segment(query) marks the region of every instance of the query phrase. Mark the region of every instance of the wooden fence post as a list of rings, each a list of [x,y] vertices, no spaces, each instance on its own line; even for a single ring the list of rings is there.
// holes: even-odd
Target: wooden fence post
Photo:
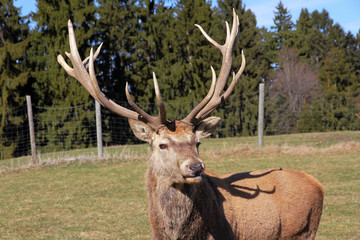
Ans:
[[[27,95],[26,97],[27,105],[28,119],[29,123],[30,139],[31,151],[32,155],[31,162],[32,164],[36,164],[37,162],[36,146],[35,135],[34,125],[32,108],[31,97],[32,96]]]
[[[263,140],[264,130],[264,83],[260,83],[259,86],[259,101],[258,120],[258,145],[261,149],[262,148],[264,144]]]
[[[96,121],[97,139],[97,145],[98,157],[101,158],[103,157],[103,150],[102,135],[102,131],[101,114],[101,107],[98,101],[95,100],[96,117]]]

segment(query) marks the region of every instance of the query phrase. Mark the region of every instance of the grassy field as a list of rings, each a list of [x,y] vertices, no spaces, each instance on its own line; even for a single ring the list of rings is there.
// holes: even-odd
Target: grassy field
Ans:
[[[27,167],[28,158],[0,161],[0,239],[150,239],[150,229],[147,214],[147,205],[144,179],[149,151],[146,145],[110,147],[105,149],[106,159],[96,160],[94,148],[83,151],[49,154],[40,156],[40,165]],[[332,132],[264,137],[266,146],[261,150],[256,147],[257,138],[253,137],[218,139],[208,139],[203,142],[200,153],[206,164],[207,168],[219,174],[246,171],[271,167],[283,167],[303,170],[314,176],[323,184],[325,192],[325,203],[317,239],[360,239],[360,132]]]

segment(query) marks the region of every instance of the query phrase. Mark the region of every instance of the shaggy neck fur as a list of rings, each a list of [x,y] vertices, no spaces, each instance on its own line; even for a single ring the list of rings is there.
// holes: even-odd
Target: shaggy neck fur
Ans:
[[[153,239],[219,239],[233,239],[232,231],[221,209],[216,198],[216,192],[212,191],[211,182],[208,176],[204,175],[203,181],[199,184],[182,184],[177,185],[170,182],[165,179],[157,178],[150,167],[147,174],[147,183],[149,203],[149,212],[153,235]]]

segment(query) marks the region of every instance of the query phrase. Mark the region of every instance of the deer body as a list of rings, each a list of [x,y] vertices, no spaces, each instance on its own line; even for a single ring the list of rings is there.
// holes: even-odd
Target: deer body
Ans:
[[[193,131],[192,127],[182,123],[177,123],[176,132],[166,131],[153,132],[145,127],[140,133],[150,132],[149,138],[153,153],[150,159],[148,172],[146,177],[149,203],[149,213],[153,234],[153,239],[289,239],[314,239],[322,211],[323,191],[319,182],[308,174],[300,171],[278,168],[220,176],[214,174],[208,171],[201,173],[201,180],[192,180],[198,175],[190,176],[185,167],[203,165],[196,146],[202,136],[209,133]],[[134,132],[140,130],[131,123]],[[162,144],[167,144],[165,148],[161,149]],[[211,126],[206,130],[211,132]],[[180,174],[175,177],[174,172]]]
[[[158,116],[149,115],[134,103],[126,86],[125,93],[132,110],[122,107],[106,97],[102,92],[97,82],[94,69],[94,61],[100,52],[101,44],[94,55],[92,48],[89,57],[82,61],[78,53],[72,22],[68,22],[70,48],[72,53],[65,53],[70,58],[73,67],[69,66],[60,54],[57,60],[70,76],[75,77],[95,99],[110,110],[128,119],[132,130],[136,137],[150,144],[152,151],[146,179],[149,203],[149,214],[153,238],[161,240],[186,239],[244,239],[249,240],[284,239],[314,239],[322,213],[323,191],[319,182],[314,178],[300,171],[278,168],[220,176],[205,170],[205,166],[199,155],[199,145],[201,139],[210,135],[219,126],[220,118],[208,116],[212,111],[229,97],[245,68],[245,57],[242,51],[242,63],[240,69],[232,74],[232,81],[224,91],[231,68],[233,47],[239,31],[239,19],[233,9],[233,24],[231,29],[226,21],[226,41],[222,46],[212,39],[200,26],[196,25],[208,41],[221,51],[223,59],[218,79],[213,68],[211,85],[207,96],[191,111],[187,117],[179,121],[169,121],[166,117],[166,113],[155,74],[153,75],[156,98],[159,107]]]
[[[153,230],[153,239],[255,239],[314,239],[321,215],[323,194],[322,189],[318,183],[313,183],[312,178],[302,172],[283,169],[269,169],[263,171],[259,174],[255,173],[241,173],[225,177],[220,177],[205,171],[203,183],[196,185],[183,185],[180,189],[172,186],[162,186],[165,192],[157,192],[156,189],[161,182],[157,182],[149,172],[147,176],[150,218],[151,225]],[[299,180],[302,185],[304,180],[308,183],[302,186],[308,191],[304,194],[293,189],[294,185],[288,186],[281,186],[275,184],[285,179],[290,181]],[[170,219],[176,219],[177,227]],[[307,195],[310,191],[314,195]]]

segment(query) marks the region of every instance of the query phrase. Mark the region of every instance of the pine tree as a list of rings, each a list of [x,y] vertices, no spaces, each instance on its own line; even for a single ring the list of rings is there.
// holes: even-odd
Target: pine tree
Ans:
[[[99,43],[94,40],[95,10],[94,1],[83,0],[65,1],[66,0],[55,1],[37,0],[38,11],[32,15],[33,21],[37,22],[36,27],[32,33],[31,47],[29,50],[29,58],[32,64],[32,77],[35,81],[34,86],[35,92],[34,103],[41,106],[69,107],[87,103],[92,100],[89,95],[77,81],[67,75],[57,62],[57,55],[60,54],[64,55],[64,51],[69,51],[67,19],[71,19],[73,23],[79,52],[82,57],[89,56],[90,46]],[[74,147],[75,142],[80,142],[80,146],[87,146],[95,141],[81,125],[77,126],[73,126],[72,119],[77,118],[81,122],[93,121],[91,115],[89,120],[87,115],[79,114],[72,109],[64,109],[64,113],[60,119],[55,119],[50,122],[42,122],[41,129],[54,129],[56,136],[62,140],[59,142],[52,142],[56,149],[68,149]],[[41,145],[48,145],[50,140],[46,137],[45,139],[38,139]],[[72,125],[71,131],[63,130],[63,126]]]
[[[322,33],[326,35],[329,34],[330,30],[333,25],[333,21],[330,17],[328,12],[324,9],[323,9],[321,13],[316,10],[312,12],[311,16],[312,24],[313,27],[318,30]]]
[[[135,68],[137,68],[137,55],[141,55],[136,47],[137,42],[140,41],[139,32],[141,30],[140,23],[141,8],[138,1],[122,1],[101,0],[97,1],[99,5],[97,10],[99,14],[95,31],[98,35],[97,41],[104,43],[96,65],[97,69],[97,79],[101,88],[105,95],[114,100],[125,107],[130,107],[126,105],[125,86],[126,82],[130,82],[131,92],[135,97],[134,101],[138,102],[137,95],[142,95],[143,93],[134,92],[134,79],[137,80]],[[106,139],[105,144],[122,144],[134,139],[133,135],[130,130],[122,127],[128,125],[127,120],[111,113],[104,121],[103,132],[110,137]],[[116,138],[120,135],[126,137]],[[121,131],[120,133],[114,131]]]
[[[312,106],[308,106],[300,118],[299,127],[304,131],[310,131],[314,128],[305,127],[303,122],[306,120],[312,122],[320,121],[324,123],[324,127],[318,130],[331,130],[350,129],[354,126],[354,114],[356,106],[356,101],[359,97],[359,78],[356,74],[356,68],[359,66],[357,40],[353,37],[351,33],[346,34],[338,23],[333,25],[333,20],[329,17],[329,13],[324,9],[320,14],[317,10],[310,14],[304,8],[297,25],[296,36],[296,44],[299,54],[313,64],[319,69],[319,79],[321,86],[321,91],[317,96]],[[316,114],[310,114],[310,110],[316,111]],[[320,119],[319,112],[323,113]]]
[[[293,35],[294,29],[294,25],[291,19],[291,15],[287,8],[286,9],[281,1],[280,1],[276,8],[277,11],[274,12],[275,15],[273,19],[274,25],[275,26],[271,26],[271,31],[263,30],[262,29],[262,33],[264,37],[264,41],[266,46],[266,56],[272,67],[272,71],[276,71],[279,67],[277,61],[278,51],[283,47],[289,47],[293,46],[293,42],[294,40]],[[277,73],[272,72],[272,76]]]
[[[28,78],[29,74],[29,70],[27,66],[26,49],[29,44],[29,30],[28,23],[24,18],[20,17],[20,9],[15,7],[12,0],[1,0],[0,3],[0,84],[1,88],[0,97],[0,150],[0,159],[18,156],[24,154],[17,149],[20,135],[12,130],[22,125],[26,124],[25,116],[19,116],[12,110],[24,104],[26,94],[30,94],[28,90],[30,83]]]
[[[280,1],[276,8],[275,15],[274,19],[273,19],[275,26],[270,27],[273,31],[273,40],[275,47],[278,51],[283,46],[291,46],[293,45],[292,41],[293,41],[292,37],[294,25],[291,19],[292,17],[288,9],[284,7],[283,3]]]
[[[141,21],[141,23],[137,32],[137,40],[134,47],[137,53],[133,59],[134,63],[132,82],[139,102],[150,103],[143,107],[154,114],[157,114],[157,108],[155,102],[155,97],[153,85],[153,73],[156,74],[162,92],[166,92],[166,87],[169,76],[166,72],[167,72],[165,59],[167,54],[172,54],[168,51],[169,43],[174,37],[174,24],[175,20],[174,15],[174,9],[166,8],[164,1],[147,0],[143,2],[139,10],[138,16]],[[163,99],[167,102],[167,98],[166,94],[162,94]]]
[[[315,65],[321,65],[326,54],[328,47],[328,31],[332,24],[332,20],[329,18],[328,14],[325,10],[321,13],[314,11],[311,15],[306,8],[301,11],[299,19],[296,25],[296,30],[294,33],[295,41],[294,45],[297,50],[298,55],[303,58],[307,60],[310,64]]]
[[[219,52],[204,38],[199,30],[194,24],[199,24],[212,36],[217,36],[217,24],[220,24],[216,14],[212,11],[209,3],[201,0],[192,1],[188,0],[176,2],[174,9],[173,19],[168,18],[168,22],[164,36],[159,44],[162,44],[162,57],[155,62],[155,67],[156,71],[162,91],[163,98],[167,104],[167,108],[168,118],[172,120],[184,118],[194,106],[206,96],[211,80],[211,73],[210,66],[213,65],[215,69],[220,69],[221,60]]]
[[[356,76],[356,71],[355,73],[353,63],[347,60],[344,50],[339,47],[334,47],[329,52],[324,61],[324,65],[321,67],[319,77],[322,87],[327,109],[327,119],[333,119],[331,124],[328,130],[338,130],[349,129],[355,110],[355,99],[360,96],[358,91],[359,87],[359,80]]]
[[[357,87],[357,83],[355,75],[356,74],[353,70],[352,63],[347,61],[344,51],[338,47],[336,47],[331,49],[325,59],[324,64],[320,72],[319,78],[322,84],[324,92],[328,93],[339,92],[352,92],[352,89]]]
[[[323,110],[324,104],[325,102],[323,98],[316,96],[315,95],[314,99],[311,104],[307,104],[305,105],[297,122],[297,132],[322,132],[327,130],[328,121],[325,121],[326,118],[324,113],[328,112],[328,110],[324,111]]]
[[[257,130],[258,102],[258,89],[259,83],[267,80],[268,78],[270,64],[265,55],[266,54],[264,42],[259,30],[256,26],[256,20],[255,16],[250,10],[246,10],[241,0],[226,0],[224,1],[218,1],[219,8],[222,19],[232,19],[232,8],[235,8],[236,12],[239,16],[240,28],[239,36],[234,51],[234,55],[233,62],[234,70],[238,69],[241,63],[241,52],[243,49],[246,59],[246,65],[245,70],[238,83],[232,95],[228,100],[226,108],[222,109],[227,115],[223,118],[224,136],[249,135],[254,135]],[[226,32],[223,28],[222,32]]]
[[[125,92],[125,85],[127,81],[131,83],[133,64],[133,59],[136,51],[135,46],[138,39],[137,33],[138,35],[139,26],[137,14],[139,13],[139,6],[134,3],[136,2],[122,1],[98,0],[99,5],[98,9],[99,17],[96,28],[96,31],[99,35],[99,39],[96,40],[103,42],[103,49],[99,57],[99,62],[97,65],[99,69],[99,74],[98,81],[103,90],[104,93],[108,96],[119,101],[126,101]]]

